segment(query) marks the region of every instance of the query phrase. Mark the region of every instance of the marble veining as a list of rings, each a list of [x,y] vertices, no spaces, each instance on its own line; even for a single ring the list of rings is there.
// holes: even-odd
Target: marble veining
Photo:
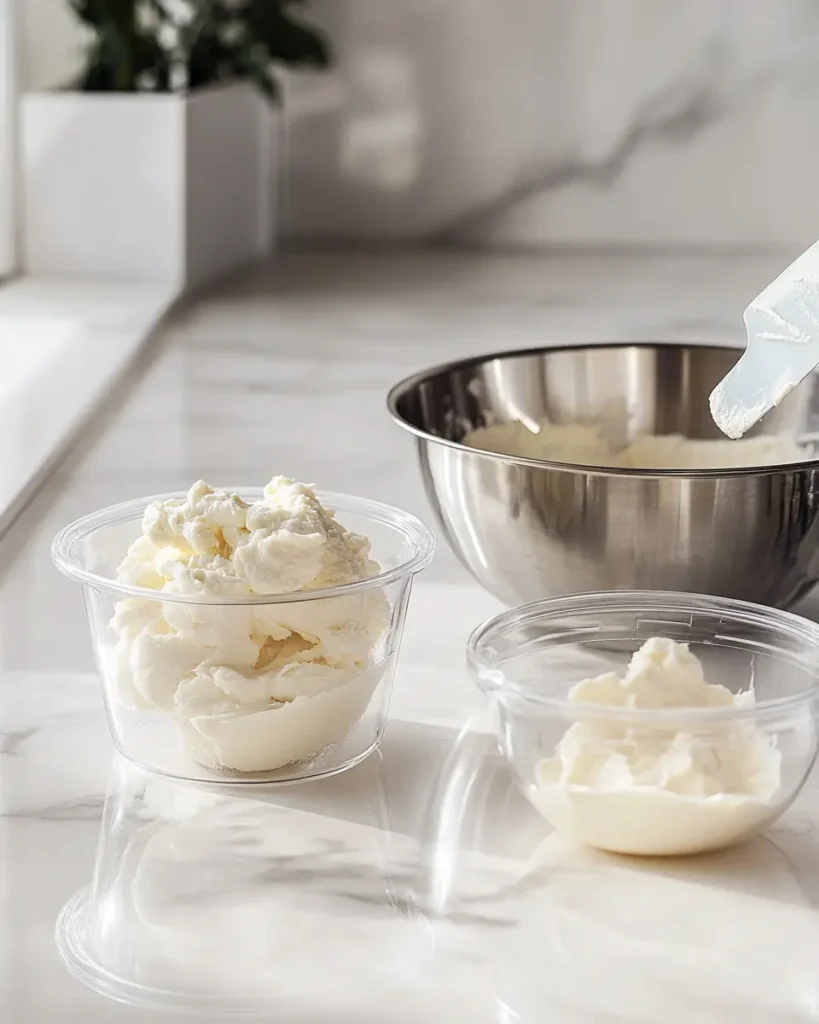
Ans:
[[[58,526],[96,506],[136,495],[183,487],[200,474],[216,483],[255,483],[280,470],[402,505],[430,519],[408,440],[386,417],[384,392],[399,376],[433,363],[481,351],[559,341],[659,338],[742,340],[739,312],[777,267],[769,258],[472,257],[438,254],[293,256],[245,275],[181,311],[132,377],[125,400],[96,425],[0,542],[0,1019],[22,1024],[58,1019],[104,1024],[168,1022],[181,993],[216,1016],[239,1012],[307,1024],[538,1024],[545,1019],[594,1024],[601,1021],[807,1023],[819,1015],[816,961],[819,950],[819,791],[814,778],[796,804],[765,838],[715,857],[643,864],[583,851],[556,839],[516,789],[495,745],[485,703],[466,675],[462,648],[471,629],[499,606],[468,578],[442,543],[433,566],[416,582],[382,755],[333,780],[263,793],[184,786],[146,775],[114,758],[96,681],[80,591],[51,568],[47,546]],[[110,974],[138,971],[145,989],[118,988],[137,1008],[116,1003],[76,980],[61,961],[52,935],[57,914],[77,892],[97,916]]]
[[[755,104],[781,73],[780,60],[772,60],[756,69],[746,78],[724,88],[725,69],[733,55],[727,39],[706,39],[695,69],[686,68],[677,79],[664,83],[636,104],[622,130],[606,148],[598,147],[534,172],[511,184],[505,192],[484,208],[472,210],[461,219],[442,228],[439,238],[479,237],[483,231],[491,236],[494,227],[508,242],[513,240],[512,228],[503,223],[506,214],[513,225],[520,215],[519,204],[568,189],[587,189],[591,191],[614,191],[620,179],[633,161],[639,160],[642,150],[653,145],[680,146],[745,107]]]
[[[375,0],[327,0],[316,7],[336,44],[335,101],[305,114],[303,98],[292,106],[289,131],[288,225],[296,236],[455,240],[475,245],[547,247],[558,244],[709,245],[781,245],[789,252],[813,242],[818,208],[809,170],[816,159],[816,138],[803,127],[814,119],[819,78],[819,20],[812,0],[688,0],[684,5],[668,0],[512,0],[500,7],[486,0],[451,0],[445,6],[410,0],[384,5]],[[316,81],[316,94],[329,91]]]

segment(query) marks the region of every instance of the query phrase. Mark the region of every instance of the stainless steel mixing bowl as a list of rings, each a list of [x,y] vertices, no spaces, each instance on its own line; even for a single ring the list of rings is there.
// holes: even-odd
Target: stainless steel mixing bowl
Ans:
[[[458,557],[484,587],[509,604],[590,590],[649,589],[705,593],[788,607],[819,579],[819,461],[807,461],[776,467],[685,471],[648,471],[600,468],[518,458],[477,451],[460,443],[474,427],[530,417],[555,422],[599,422],[622,429],[624,435],[680,433],[691,438],[721,438],[709,415],[708,394],[739,356],[736,348],[651,344],[577,346],[495,354],[453,363],[414,375],[393,388],[387,401],[395,421],[414,434],[425,487],[445,535]],[[769,415],[755,433],[804,435],[819,429],[819,395],[811,378]]]

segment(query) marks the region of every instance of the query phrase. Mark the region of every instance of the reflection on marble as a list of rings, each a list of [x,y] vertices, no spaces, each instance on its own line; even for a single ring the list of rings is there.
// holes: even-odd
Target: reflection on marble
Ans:
[[[188,958],[185,982],[230,992],[231,974],[201,976],[182,935],[212,914],[238,948],[247,948],[250,987],[284,984],[294,1024],[540,1024],[545,1019],[598,1024],[622,1001],[636,1020],[690,1021],[808,1022],[819,1014],[814,973],[805,966],[819,954],[813,911],[819,904],[819,791],[814,780],[768,839],[718,860],[650,865],[578,854],[549,839],[547,827],[516,790],[496,751],[484,702],[466,675],[463,651],[467,635],[498,604],[474,585],[443,545],[413,591],[381,761],[371,760],[340,779],[271,794],[269,802],[228,792],[223,830],[190,787],[139,816],[139,786],[111,790],[102,856],[116,868],[104,874],[105,887],[132,916],[139,909],[162,934],[169,957]],[[409,442],[387,419],[383,398],[390,382],[423,366],[481,351],[560,341],[667,338],[740,340],[737,313],[776,267],[767,259],[520,258],[417,254],[297,256],[244,276],[180,313],[132,382],[127,398],[47,484],[0,544],[0,1020],[28,1024],[57,1019],[102,1024],[155,1024],[178,1019],[163,1011],[122,1007],[80,985],[62,966],[53,937],[54,922],[65,901],[91,881],[112,754],[79,589],[52,569],[47,547],[57,527],[92,508],[129,497],[183,487],[199,475],[223,484],[261,482],[276,470],[395,503],[430,519]],[[244,921],[273,948],[279,923],[295,915],[306,930],[281,949],[283,981],[243,932]],[[223,875],[235,892],[251,877],[260,901],[216,899]],[[697,914],[719,938],[706,959]],[[259,877],[254,859],[260,850],[279,874]],[[219,957],[202,929],[195,955]],[[322,1003],[324,978],[345,1007]],[[741,957],[753,965],[747,990],[740,983]],[[361,989],[344,988],[349,957]],[[112,955],[135,949],[131,929]],[[396,992],[363,983],[374,972],[374,982],[400,983]],[[390,973],[375,971],[384,944]],[[232,801],[244,801],[237,830]],[[284,857],[288,886],[277,884]]]
[[[604,244],[781,245],[790,249],[815,241],[819,204],[811,175],[818,153],[813,124],[819,100],[819,11],[812,0],[598,0],[580,5],[572,0],[452,0],[436,6],[424,0],[323,0],[315,5],[338,48],[336,102],[307,118],[295,106],[290,126],[290,230],[310,237],[427,238],[505,245]]]
[[[68,906],[58,924],[58,942],[72,972],[103,993],[155,1011],[186,1006],[198,1013],[276,1012],[296,1021],[542,1021],[544,1008],[583,1024],[604,1020],[615,1008],[618,1019],[640,1022],[812,1020],[819,1006],[815,964],[819,949],[819,910],[813,865],[817,852],[815,815],[791,812],[772,836],[717,855],[645,862],[586,851],[554,835],[517,792],[487,732],[469,718],[460,730],[394,720],[382,753],[345,775],[309,786],[268,792],[183,785],[114,763],[91,883]],[[412,789],[394,764],[409,747]]]
[[[307,1004],[324,1011],[354,1012],[357,1006],[387,998],[397,988],[417,981],[434,953],[430,925],[404,893],[415,871],[416,843],[392,830],[379,755],[348,775],[299,789],[269,790],[181,785],[115,762],[106,801],[92,883],[68,904],[57,926],[58,944],[72,971],[102,992],[145,1007],[191,1009],[199,1012],[267,1010],[297,1015]]]
[[[589,851],[544,830],[481,738],[465,732],[454,745],[429,802],[434,811],[425,839],[425,904],[433,906],[437,956],[455,952],[483,965],[485,983],[496,1006],[504,1006],[510,1020],[539,1021],[545,1006],[573,1021],[626,1020],[634,1022],[811,1020],[819,1008],[819,984],[813,966],[819,947],[819,905],[811,860],[816,850],[816,818],[801,818],[802,838],[794,844],[793,811],[771,836],[716,854],[692,858],[641,860]]]

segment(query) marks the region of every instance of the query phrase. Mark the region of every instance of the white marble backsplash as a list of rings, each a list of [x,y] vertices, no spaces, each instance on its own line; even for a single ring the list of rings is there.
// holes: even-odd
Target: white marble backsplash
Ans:
[[[451,0],[316,0],[314,7],[331,34],[340,57],[336,71],[322,82],[298,83],[291,111],[288,198],[291,232],[297,236],[378,239],[435,239],[521,246],[588,245],[780,246],[791,250],[819,237],[819,194],[813,181],[819,146],[814,127],[819,109],[819,4],[811,0],[599,0]]]
[[[479,245],[530,246],[664,246],[780,247],[791,251],[819,237],[819,193],[814,184],[819,157],[819,4],[812,0],[481,0],[313,0],[308,12],[327,29],[337,52],[337,67],[327,75],[298,75],[289,87],[288,167],[282,187],[290,234],[303,239],[446,241]],[[70,79],[80,57],[74,25],[63,0],[26,0],[24,79],[28,88],[50,87]]]

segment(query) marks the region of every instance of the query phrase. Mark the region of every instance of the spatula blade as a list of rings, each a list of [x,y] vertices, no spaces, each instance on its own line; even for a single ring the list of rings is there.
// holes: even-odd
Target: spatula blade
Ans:
[[[710,395],[710,407],[712,418],[721,431],[731,439],[738,439],[776,406],[819,365],[819,339],[789,354],[787,369],[782,370],[782,354],[778,343],[759,339],[752,339],[740,359]]]
[[[710,395],[711,413],[715,423],[728,437],[739,438],[782,400],[819,365],[819,242],[796,260],[749,305],[743,317],[747,336],[747,347],[741,358]]]

